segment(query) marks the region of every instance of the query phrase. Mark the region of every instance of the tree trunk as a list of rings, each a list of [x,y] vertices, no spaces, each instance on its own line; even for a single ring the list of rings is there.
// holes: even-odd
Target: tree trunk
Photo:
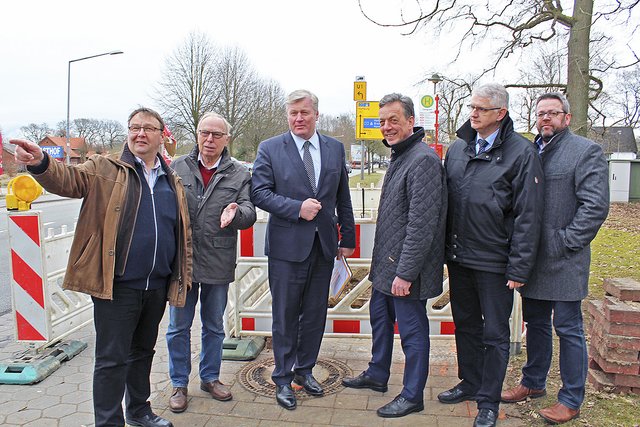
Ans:
[[[590,33],[594,0],[574,0],[574,6],[573,13],[574,23],[571,29],[568,47],[568,70],[567,97],[571,107],[572,116],[571,127],[576,134],[586,136],[589,100],[589,53]]]

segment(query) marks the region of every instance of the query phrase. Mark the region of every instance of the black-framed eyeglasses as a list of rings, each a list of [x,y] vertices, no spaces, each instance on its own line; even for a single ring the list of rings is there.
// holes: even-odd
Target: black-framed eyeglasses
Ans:
[[[563,114],[567,114],[563,111],[543,111],[536,113],[536,115],[538,119],[542,119],[548,116],[551,118],[556,118],[558,115]]]
[[[477,112],[482,114],[495,110],[499,110],[503,107],[488,108],[476,106],[471,104],[467,104],[467,108],[468,108],[470,112],[477,111]]]
[[[128,127],[129,132],[134,134],[140,132],[140,130],[144,130],[145,133],[151,133],[159,131],[163,130],[162,129],[150,126],[142,126],[132,125]]]
[[[219,132],[216,131],[198,130],[198,134],[204,138],[206,139],[210,136],[213,136],[214,139],[220,139],[227,135],[227,133]]]

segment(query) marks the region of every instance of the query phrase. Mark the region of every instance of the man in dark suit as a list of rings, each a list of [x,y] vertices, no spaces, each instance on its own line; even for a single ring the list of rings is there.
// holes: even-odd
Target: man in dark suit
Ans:
[[[323,395],[323,389],[312,375],[325,327],[329,286],[335,257],[351,256],[355,247],[355,226],[349,190],[348,175],[345,166],[345,153],[343,145],[335,139],[317,133],[315,127],[319,115],[317,97],[309,91],[297,90],[287,96],[286,107],[290,131],[264,141],[259,146],[252,177],[252,201],[258,207],[270,213],[265,242],[265,253],[268,257],[269,283],[272,296],[272,334],[275,365],[272,378],[276,386],[276,400],[284,409],[295,409],[296,401],[291,385],[292,379],[312,395]],[[337,240],[340,226],[341,241]]]

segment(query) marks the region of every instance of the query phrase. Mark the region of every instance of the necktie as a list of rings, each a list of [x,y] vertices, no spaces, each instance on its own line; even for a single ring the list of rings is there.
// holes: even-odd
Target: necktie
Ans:
[[[311,156],[309,147],[311,142],[305,141],[303,148],[304,152],[303,153],[303,161],[306,172],[314,194],[315,194],[317,190],[316,185],[314,165],[313,160]]]
[[[479,146],[477,155],[479,155],[483,153],[487,148],[488,144],[489,145],[488,141],[487,141],[483,139],[478,139],[478,144]]]

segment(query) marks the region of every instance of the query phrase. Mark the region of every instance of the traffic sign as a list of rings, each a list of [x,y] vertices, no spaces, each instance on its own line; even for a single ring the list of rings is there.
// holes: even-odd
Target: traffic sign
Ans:
[[[363,140],[382,140],[383,138],[382,134],[380,131],[379,108],[379,102],[375,101],[361,101],[356,103],[356,139]]]
[[[353,97],[354,101],[362,101],[366,100],[366,81],[355,81],[354,84],[354,93]]]
[[[433,106],[434,102],[434,101],[433,97],[429,95],[426,95],[421,98],[421,105],[425,108],[430,108]]]

